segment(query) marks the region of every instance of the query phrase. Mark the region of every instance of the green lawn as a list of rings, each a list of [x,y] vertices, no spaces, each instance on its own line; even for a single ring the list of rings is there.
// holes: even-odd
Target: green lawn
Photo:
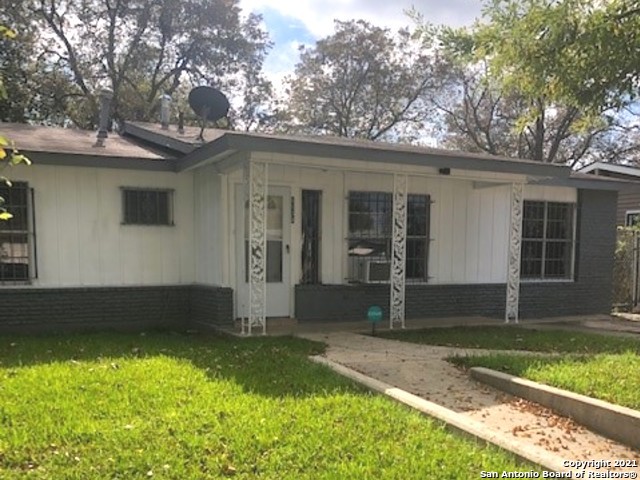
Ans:
[[[449,359],[455,364],[466,367],[481,366],[523,377],[546,384],[635,409],[640,410],[640,356],[636,353],[629,352],[622,354],[600,354],[593,356],[567,356],[546,358],[518,355],[501,355],[457,357]]]
[[[44,338],[0,337],[0,477],[4,480],[30,478],[59,480],[148,479],[266,478],[271,479],[357,479],[478,478],[481,470],[530,470],[529,465],[518,466],[510,455],[447,432],[441,425],[391,401],[368,392],[305,358],[308,354],[320,352],[322,345],[292,338],[241,339],[156,333],[144,335],[99,334]]]
[[[502,350],[523,350],[527,351],[576,353],[585,354],[608,353],[622,353],[628,351],[640,352],[640,340],[632,338],[608,336],[594,333],[576,332],[561,330],[535,330],[511,326],[473,326],[468,327],[434,328],[418,330],[387,331],[377,334],[381,337],[416,343],[445,346]]]

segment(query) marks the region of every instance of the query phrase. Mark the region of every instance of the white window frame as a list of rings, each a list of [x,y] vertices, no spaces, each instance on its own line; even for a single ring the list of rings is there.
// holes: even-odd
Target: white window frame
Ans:
[[[543,202],[544,204],[553,203],[560,203],[567,204],[572,206],[572,228],[571,251],[571,257],[570,274],[565,277],[554,277],[550,278],[540,277],[522,277],[522,267],[521,269],[520,278],[521,282],[529,283],[540,283],[545,282],[552,283],[575,282],[575,276],[576,253],[577,237],[577,202],[572,202],[527,198],[523,200],[523,216],[522,221],[524,226],[524,202]],[[546,225],[547,221],[546,212],[546,204],[545,206],[544,231],[546,232]],[[542,266],[542,270],[544,273],[544,264],[545,258],[543,249]],[[521,240],[522,245],[522,249],[525,241],[524,235]],[[546,238],[544,238],[542,242],[546,243]]]

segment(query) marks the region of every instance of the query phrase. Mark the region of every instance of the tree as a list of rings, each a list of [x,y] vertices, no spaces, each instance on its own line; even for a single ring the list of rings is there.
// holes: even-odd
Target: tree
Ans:
[[[529,98],[541,97],[552,103],[559,102],[579,108],[588,113],[599,115],[603,110],[620,107],[634,101],[638,95],[640,83],[640,63],[637,58],[640,47],[640,2],[636,0],[530,0],[523,2],[516,0],[491,0],[486,5],[484,16],[488,21],[475,27],[475,49],[478,55],[487,59],[491,73],[507,89],[517,89]]]
[[[534,0],[525,3],[497,0],[489,4],[485,10],[486,22],[477,24],[471,29],[435,28],[418,19],[423,25],[421,32],[425,47],[439,52],[438,76],[441,88],[429,99],[436,107],[446,132],[442,137],[442,143],[449,147],[574,166],[586,159],[618,161],[623,158],[629,159],[640,153],[640,137],[637,124],[627,105],[627,114],[622,115],[607,102],[599,106],[583,104],[566,95],[554,94],[552,85],[565,81],[564,77],[555,79],[545,74],[545,59],[541,59],[542,47],[536,45],[536,36],[530,36],[523,40],[519,29],[524,27],[496,13],[504,8],[513,17],[525,18],[531,10],[545,3],[550,9],[562,3],[576,3],[571,0],[562,2]],[[533,65],[540,66],[541,71],[525,73]],[[505,61],[508,56],[513,63]]]
[[[30,162],[28,158],[20,153],[8,138],[4,137],[0,131],[0,174],[2,173],[5,168],[22,163],[30,164]],[[15,38],[16,34],[13,30],[0,23],[0,39],[5,40]],[[0,196],[0,221],[5,221],[12,218],[12,214],[3,207],[4,203],[4,199]],[[0,74],[0,99],[5,99],[8,95],[4,82],[4,75]],[[0,175],[0,182],[1,182],[11,187],[11,182],[7,177]]]
[[[12,8],[23,25],[41,31],[37,52],[42,65],[38,70],[47,72],[47,78],[57,79],[50,86],[68,118],[80,127],[91,128],[97,123],[98,103],[95,93],[102,87],[109,87],[114,93],[112,111],[115,120],[151,120],[159,107],[159,98],[163,93],[174,94],[184,82],[194,85],[204,83],[212,84],[231,95],[241,95],[245,85],[243,72],[251,70],[260,79],[263,59],[270,46],[267,35],[260,27],[260,17],[253,15],[241,16],[237,0],[28,0],[12,3]]]
[[[411,140],[418,135],[428,116],[422,100],[431,86],[432,63],[430,57],[415,47],[408,30],[401,30],[395,34],[361,20],[342,22],[337,20],[335,33],[317,42],[314,47],[301,48],[301,59],[288,83],[288,95],[286,99],[285,119],[288,130],[316,134],[324,134],[375,140],[385,138]]]
[[[514,92],[507,93],[492,83],[490,78],[477,70],[467,67],[467,69],[454,68],[439,94],[432,96],[431,100],[440,114],[446,133],[441,140],[445,146],[456,149],[479,152],[574,166],[588,157],[609,160],[617,159],[621,154],[639,150],[640,141],[629,144],[629,130],[633,126],[625,126],[619,117],[605,115],[595,118],[582,114],[578,108],[561,104],[549,105],[539,98],[536,107],[537,115],[531,120],[524,116],[530,108],[530,102],[521,94]]]

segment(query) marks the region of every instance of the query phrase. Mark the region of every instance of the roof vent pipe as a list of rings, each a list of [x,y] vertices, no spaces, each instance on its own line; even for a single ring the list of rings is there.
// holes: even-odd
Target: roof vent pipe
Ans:
[[[99,92],[100,102],[99,129],[98,130],[96,144],[95,142],[94,147],[105,147],[105,141],[108,137],[108,128],[110,116],[111,101],[114,93],[108,89],[103,89]]]
[[[161,109],[160,107],[161,126],[162,130],[168,130],[170,121],[170,114],[171,98],[169,94],[164,94],[161,98]]]
[[[178,132],[179,134],[183,134],[185,133],[184,126],[184,113],[183,111],[179,111],[178,118]]]

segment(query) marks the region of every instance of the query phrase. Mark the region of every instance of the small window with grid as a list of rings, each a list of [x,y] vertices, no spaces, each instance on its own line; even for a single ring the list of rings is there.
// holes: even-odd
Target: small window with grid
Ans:
[[[123,207],[123,224],[128,225],[159,225],[170,226],[174,225],[173,212],[173,190],[163,189],[142,189],[122,187]]]
[[[523,212],[521,262],[521,277],[528,279],[569,279],[572,274],[575,239],[574,234],[574,204],[569,203],[534,201],[524,201]]]
[[[14,182],[10,187],[2,183],[0,187],[0,196],[4,201],[2,207],[13,216],[8,220],[0,222],[0,283],[22,283],[30,280],[30,265],[31,261],[30,248],[30,220],[31,191],[26,182]]]
[[[625,216],[625,226],[630,227],[636,227],[640,226],[640,211],[634,210],[632,211],[626,211]]]

